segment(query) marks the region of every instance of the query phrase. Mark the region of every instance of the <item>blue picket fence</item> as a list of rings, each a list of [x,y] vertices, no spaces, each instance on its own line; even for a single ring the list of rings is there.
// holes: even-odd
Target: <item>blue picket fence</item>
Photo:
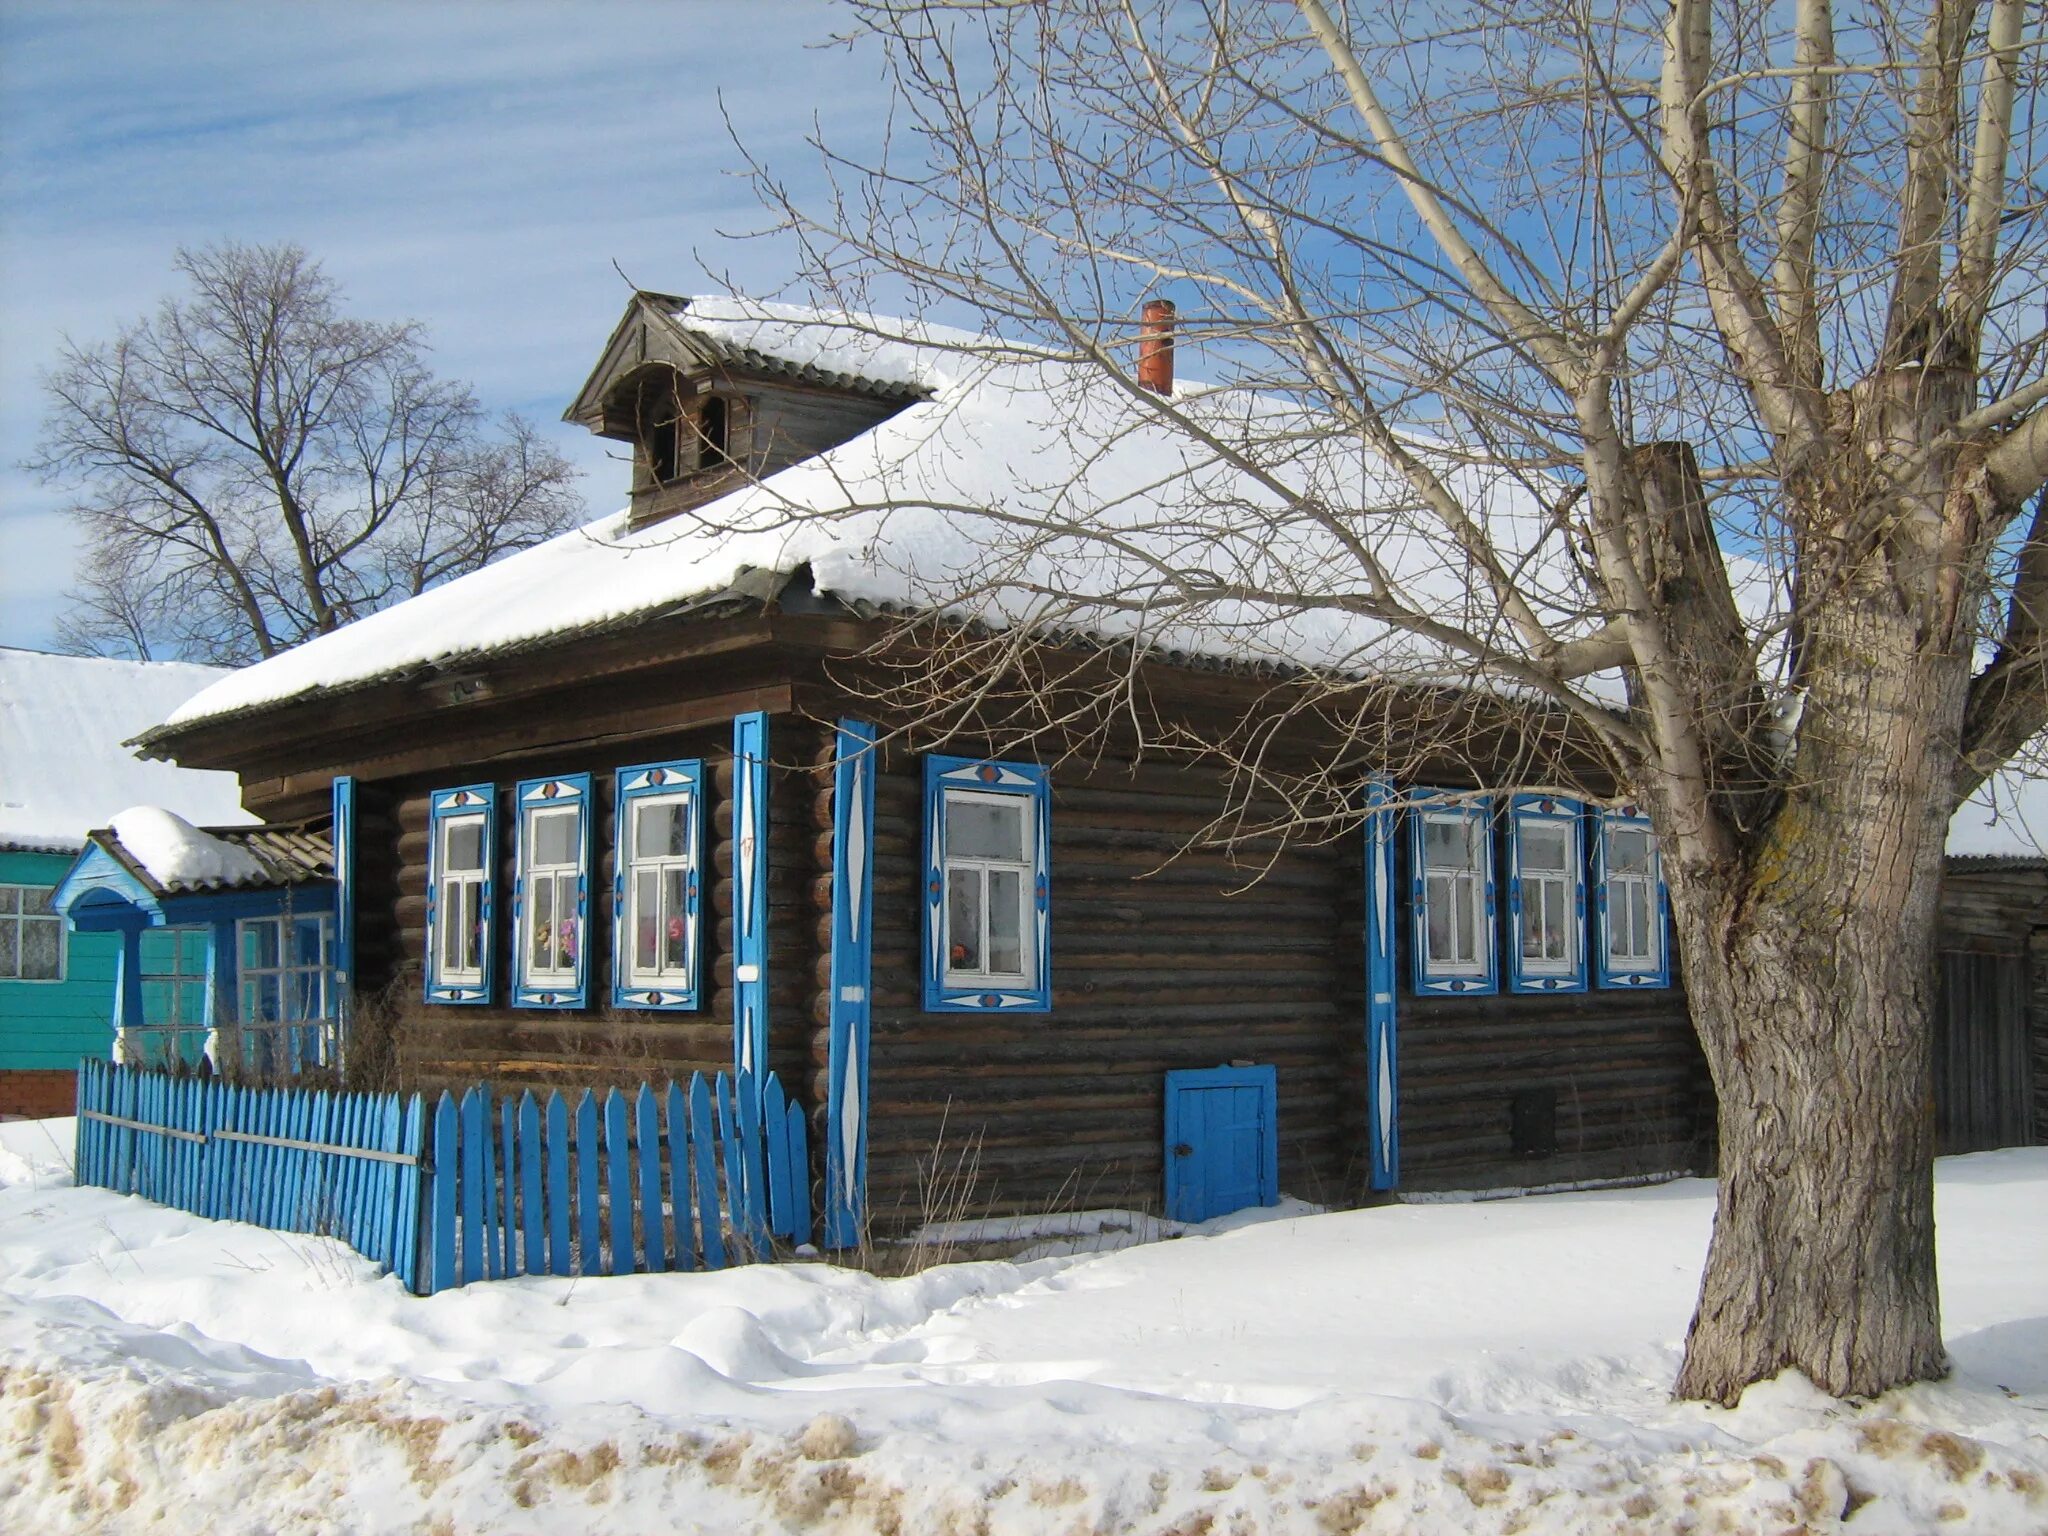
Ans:
[[[78,1179],[212,1217],[340,1237],[421,1294],[520,1274],[607,1275],[723,1267],[771,1258],[777,1238],[796,1246],[811,1241],[811,1198],[806,1121],[773,1074],[758,1082],[749,1074],[595,1095],[497,1098],[482,1086],[440,1098],[429,1113],[419,1098],[238,1086],[87,1061],[79,1072]]]
[[[137,1195],[214,1219],[245,1221],[279,1230],[337,1236],[418,1290],[421,1168],[425,1121],[420,1097],[241,1087],[218,1080],[153,1072],[87,1060],[78,1072],[77,1181]]]
[[[425,1291],[520,1274],[605,1275],[719,1268],[772,1257],[775,1237],[797,1246],[811,1241],[808,1137],[801,1107],[790,1103],[774,1073],[761,1082],[743,1073],[628,1092],[614,1088],[599,1098],[586,1089],[572,1103],[556,1091],[541,1102],[530,1092],[498,1101],[482,1086],[455,1098],[444,1093],[431,1118],[426,1205],[431,1240],[420,1288]]]

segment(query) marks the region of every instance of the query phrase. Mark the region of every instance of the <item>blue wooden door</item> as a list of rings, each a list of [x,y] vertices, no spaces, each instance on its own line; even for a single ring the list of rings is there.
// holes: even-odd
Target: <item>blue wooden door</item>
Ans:
[[[1277,1204],[1276,1069],[1271,1065],[1176,1071],[1166,1073],[1166,1203],[1169,1219],[1196,1223],[1249,1206]]]

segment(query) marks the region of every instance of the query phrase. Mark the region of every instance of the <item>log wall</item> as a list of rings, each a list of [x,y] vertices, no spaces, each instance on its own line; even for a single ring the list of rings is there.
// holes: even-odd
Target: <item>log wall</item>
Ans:
[[[1358,1137],[1346,1135],[1345,1060],[1358,1054],[1356,1016],[1344,1007],[1340,975],[1362,963],[1357,934],[1337,921],[1345,860],[1331,848],[1289,848],[1252,884],[1258,866],[1211,852],[1172,857],[1223,804],[1215,779],[1155,766],[1056,767],[1052,773],[1051,892],[1053,1010],[1048,1014],[925,1013],[921,1005],[922,761],[914,754],[887,749],[876,783],[875,918],[868,1120],[871,1218],[884,1230],[949,1212],[956,1198],[964,1215],[1109,1205],[1158,1210],[1163,1200],[1164,1072],[1248,1059],[1278,1067],[1281,1187],[1308,1198],[1338,1202],[1358,1186]],[[812,823],[820,870],[812,905],[820,952],[811,1002],[813,1097],[822,1103],[828,1044],[831,797],[820,778]],[[946,1178],[964,1157],[976,1170],[968,1188]]]

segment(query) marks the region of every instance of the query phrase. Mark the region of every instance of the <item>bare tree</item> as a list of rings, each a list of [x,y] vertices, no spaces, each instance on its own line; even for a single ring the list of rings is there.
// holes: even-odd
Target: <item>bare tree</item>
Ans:
[[[299,247],[225,244],[180,252],[176,264],[190,288],[102,345],[68,344],[45,381],[48,408],[34,469],[48,481],[73,486],[88,560],[62,632],[75,648],[232,663],[268,655],[563,530],[581,511],[570,465],[515,417],[491,429],[468,387],[433,377],[420,325],[371,323],[344,315],[338,286]]]
[[[1547,755],[1544,769],[1596,793],[1607,779],[1654,810],[1689,997],[1721,1106],[1718,1217],[1678,1392],[1722,1402],[1789,1365],[1837,1395],[1864,1394],[1943,1373],[1932,1214],[1931,941],[1946,826],[1958,803],[2048,722],[2048,460],[2040,11],[2021,0],[1755,5],[1528,0],[1345,6],[1091,0],[943,5],[880,1],[857,8],[898,85],[890,146],[869,162],[832,152],[835,194],[799,203],[764,169],[760,183],[811,252],[813,286],[852,307],[876,284],[1084,359],[1147,420],[1263,488],[1261,497],[1092,522],[1062,496],[956,513],[994,517],[990,558],[959,585],[1014,592],[1007,620],[1075,616],[1013,551],[1099,546],[1124,575],[1105,602],[1141,641],[1204,626],[1247,598],[1274,622],[1336,612],[1416,639],[1433,669],[1568,713],[1601,761]],[[1253,411],[1225,431],[1211,397],[1146,395],[1133,378],[1130,317],[1149,292],[1172,293],[1213,369],[1299,409]],[[1374,467],[1346,498],[1277,469],[1307,435],[1354,446]],[[1397,749],[1385,733],[1323,765],[1333,794]],[[1386,669],[1353,683],[1332,668],[1317,708],[1383,697]],[[1534,532],[1479,488],[1507,477],[1544,509]],[[1435,550],[1457,593],[1402,577],[1418,542]],[[1412,737],[1401,763],[1425,763],[1444,743]],[[1315,569],[1288,568],[1289,548],[1316,550]]]

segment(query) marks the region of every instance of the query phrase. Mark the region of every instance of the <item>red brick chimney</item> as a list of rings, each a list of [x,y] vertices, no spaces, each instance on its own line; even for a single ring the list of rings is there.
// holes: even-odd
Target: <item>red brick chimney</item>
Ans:
[[[1174,389],[1173,338],[1176,310],[1173,301],[1158,299],[1146,302],[1143,308],[1137,368],[1137,380],[1142,387],[1169,397]]]

